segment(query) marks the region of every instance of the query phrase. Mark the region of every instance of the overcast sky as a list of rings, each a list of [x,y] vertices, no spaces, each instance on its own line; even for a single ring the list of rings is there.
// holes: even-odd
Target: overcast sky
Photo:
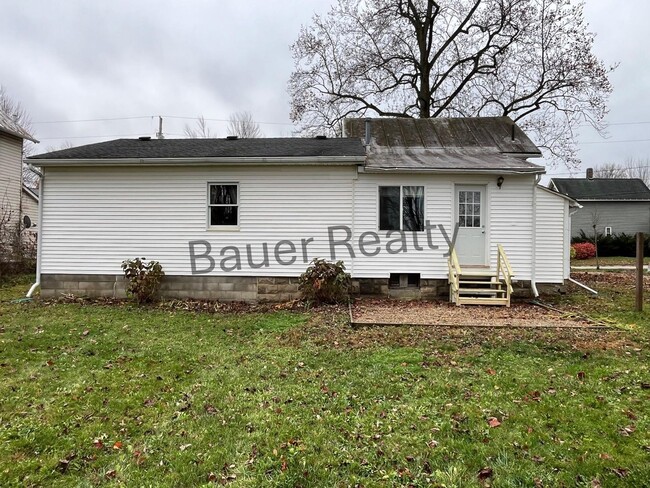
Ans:
[[[159,114],[164,118],[163,131],[170,137],[182,136],[184,124],[193,124],[192,118],[202,113],[206,119],[227,119],[232,112],[246,110],[252,112],[266,136],[290,136],[293,128],[289,119],[289,98],[285,87],[293,66],[289,46],[297,38],[301,25],[308,24],[314,12],[325,13],[333,0],[218,0],[158,1],[141,0],[0,0],[0,84],[31,113],[35,136],[41,141],[38,152],[67,141],[77,145],[115,138],[155,134]],[[581,134],[581,156],[585,167],[608,161],[622,162],[627,158],[650,158],[650,66],[647,51],[647,20],[650,16],[650,3],[646,0],[587,0],[586,15],[592,30],[597,33],[595,51],[607,64],[621,63],[611,78],[615,88],[610,103],[608,140],[586,127]],[[209,121],[211,128],[220,138],[226,135],[226,122]],[[65,122],[85,119],[122,119],[91,122]],[[548,172],[564,175],[568,170],[561,166]]]

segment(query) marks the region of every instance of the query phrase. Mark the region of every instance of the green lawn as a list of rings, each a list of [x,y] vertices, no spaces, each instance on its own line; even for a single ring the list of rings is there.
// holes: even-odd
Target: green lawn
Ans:
[[[28,289],[28,279],[0,286],[0,486],[188,486],[222,484],[233,486],[568,486],[650,486],[650,354],[650,313],[627,312],[632,299],[628,285],[612,285],[596,300],[581,294],[556,298],[554,304],[609,318],[628,330],[613,333],[458,330],[412,328],[348,329],[343,311],[331,308],[309,313],[277,311],[263,313],[203,314],[163,309],[139,309],[130,305],[10,303]]]
[[[636,258],[630,257],[602,257],[598,259],[601,266],[636,266]],[[595,258],[591,258],[593,259],[579,260],[575,259],[571,260],[571,266],[596,266],[597,262]],[[650,264],[650,257],[645,257],[644,261],[645,265]]]

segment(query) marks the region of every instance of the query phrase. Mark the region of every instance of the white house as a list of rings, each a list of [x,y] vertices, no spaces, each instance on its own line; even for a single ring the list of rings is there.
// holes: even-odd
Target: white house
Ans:
[[[282,300],[297,296],[297,279],[314,257],[344,261],[361,293],[398,294],[409,291],[413,296],[430,297],[448,293],[454,247],[465,279],[495,281],[498,261],[505,272],[503,254],[508,257],[513,281],[521,287],[536,290],[539,283],[562,284],[569,275],[570,199],[537,185],[544,168],[526,160],[541,153],[509,118],[477,118],[473,119],[358,119],[347,121],[345,138],[209,139],[123,139],[62,150],[31,157],[42,168],[39,279],[43,297],[63,293],[120,296],[125,292],[119,264],[125,259],[138,256],[160,261],[167,276],[162,291],[167,296],[228,300]],[[506,298],[495,291],[469,294]]]
[[[23,201],[22,195],[23,187],[22,175],[23,141],[28,140],[38,142],[8,115],[0,110],[0,225],[4,234],[13,233],[21,220]],[[1,240],[11,239],[5,234]]]

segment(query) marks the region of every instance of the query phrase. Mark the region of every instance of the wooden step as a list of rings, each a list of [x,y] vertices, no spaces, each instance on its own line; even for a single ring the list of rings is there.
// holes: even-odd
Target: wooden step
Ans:
[[[506,293],[506,290],[500,289],[491,289],[469,288],[460,288],[458,291],[459,294],[477,295],[494,294],[502,294]]]
[[[456,304],[459,305],[486,305],[505,306],[509,306],[508,298],[484,297],[458,297]]]
[[[459,280],[459,284],[461,285],[465,284],[482,285],[501,285],[505,284],[501,281],[473,281]]]

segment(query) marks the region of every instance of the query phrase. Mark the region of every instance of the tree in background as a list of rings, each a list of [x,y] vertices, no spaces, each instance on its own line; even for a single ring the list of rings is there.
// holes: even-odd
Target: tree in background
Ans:
[[[643,180],[646,185],[650,188],[650,158],[627,158],[624,163],[620,165],[615,163],[605,163],[594,168],[594,176],[598,178],[637,178]]]
[[[184,134],[189,138],[207,138],[216,137],[216,133],[213,137],[210,127],[207,124],[203,115],[198,116],[194,127],[186,124],[184,128]]]
[[[28,133],[32,134],[33,128],[31,118],[29,114],[22,104],[11,97],[4,86],[0,85],[0,110],[13,119],[16,124]],[[23,141],[23,154],[25,158],[34,152],[34,143],[25,139]]]
[[[246,111],[231,113],[227,128],[227,135],[237,136],[240,138],[254,138],[261,137],[262,133],[257,122],[254,121],[252,113]],[[201,115],[197,117],[194,127],[186,124],[184,128],[184,134],[190,138],[208,138],[217,137],[216,131],[214,134],[203,116]]]
[[[594,34],[588,31],[583,12],[584,0],[338,0],[326,16],[315,15],[308,27],[303,27],[292,48],[295,67],[288,84],[291,101],[291,119],[307,134],[327,132],[340,135],[343,118],[371,115],[396,117],[509,116],[528,132],[551,160],[573,167],[577,165],[576,129],[585,122],[603,132],[608,99],[612,88],[607,76],[615,67],[606,67],[592,52]]]
[[[241,112],[237,112],[231,115],[229,121],[227,129],[229,135],[235,135],[241,138],[258,138],[263,136],[258,123],[254,121],[252,113],[245,111]]]

